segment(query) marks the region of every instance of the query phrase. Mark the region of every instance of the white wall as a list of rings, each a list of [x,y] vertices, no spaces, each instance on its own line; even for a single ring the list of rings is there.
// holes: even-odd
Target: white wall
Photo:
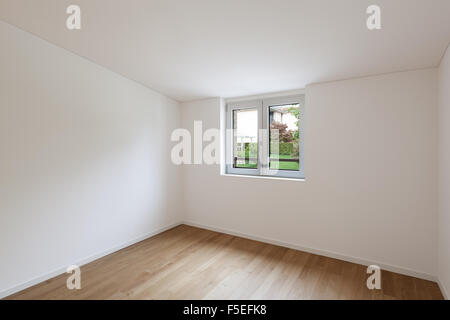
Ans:
[[[218,166],[184,165],[184,190],[186,222],[267,240],[363,263],[374,262],[385,268],[432,279],[437,273],[437,69],[422,70],[312,85],[306,88],[306,145],[305,164],[306,178],[304,182],[221,176]],[[184,127],[191,128],[193,120],[203,120],[204,128],[219,127],[220,99],[212,99],[182,104],[182,121]]]
[[[4,23],[0,22],[0,247],[0,297],[44,278],[52,271],[60,272],[69,265],[98,255],[180,221],[180,214],[178,202],[180,168],[172,166],[170,160],[170,132],[179,125],[180,115],[178,103],[86,60]]]
[[[439,220],[438,261],[438,274],[442,291],[444,291],[447,299],[449,298],[450,288],[450,49],[448,48],[439,68]]]

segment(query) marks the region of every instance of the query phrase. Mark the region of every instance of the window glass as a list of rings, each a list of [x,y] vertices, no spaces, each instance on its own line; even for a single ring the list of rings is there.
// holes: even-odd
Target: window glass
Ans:
[[[270,169],[299,171],[299,138],[299,104],[286,104],[288,105],[269,106],[269,125],[270,129],[269,140],[269,157]]]
[[[258,168],[258,109],[242,109],[240,110],[233,110],[233,134],[234,138],[233,145],[233,168]]]

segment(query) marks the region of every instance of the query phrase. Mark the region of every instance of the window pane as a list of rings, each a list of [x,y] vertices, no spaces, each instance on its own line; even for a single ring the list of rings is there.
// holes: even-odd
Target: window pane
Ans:
[[[233,150],[233,168],[258,168],[258,113],[257,109],[242,109],[242,110],[233,110],[233,131],[234,135]]]
[[[299,171],[299,104],[290,104],[288,105],[273,106],[269,107],[269,114],[270,136],[269,151],[270,156],[269,160],[271,169]]]

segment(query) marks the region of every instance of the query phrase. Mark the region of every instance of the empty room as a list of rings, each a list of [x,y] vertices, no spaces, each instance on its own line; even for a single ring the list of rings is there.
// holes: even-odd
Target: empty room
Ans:
[[[234,315],[277,316],[277,310],[303,300],[441,300],[450,298],[450,27],[450,0],[0,0],[0,300],[0,308],[16,300],[147,300],[155,306],[167,299],[171,318],[206,315],[217,318]]]

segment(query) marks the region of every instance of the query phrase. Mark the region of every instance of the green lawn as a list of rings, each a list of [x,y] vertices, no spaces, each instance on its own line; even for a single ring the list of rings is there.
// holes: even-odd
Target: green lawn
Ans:
[[[247,163],[245,164],[239,164],[235,166],[238,168],[250,168],[255,169],[257,168],[257,164],[253,164]]]
[[[299,163],[297,162],[292,162],[281,161],[277,162],[272,162],[270,163],[270,167],[271,169],[288,170],[294,170],[298,171],[299,169]]]
[[[282,159],[291,159],[291,155],[280,155],[277,157],[281,160],[279,161],[271,161],[270,163],[270,167],[271,169],[288,170],[294,170],[298,171],[299,169],[299,163],[297,162],[286,161],[282,161]],[[275,158],[277,156],[275,155],[271,155],[271,158]]]
[[[246,157],[255,158],[255,160],[258,156],[257,151],[253,151],[249,153],[245,154],[247,153],[243,150],[238,152],[238,157],[242,158]],[[255,169],[258,167],[257,163],[249,163],[248,159],[245,164],[239,164],[235,166],[238,168],[248,168]],[[255,161],[254,159],[253,162]]]
[[[270,164],[270,168],[272,169],[287,170],[293,170],[298,171],[299,169],[299,162],[283,161],[283,159],[291,159],[291,155],[279,155],[279,157],[280,161],[271,161]],[[235,167],[242,168],[257,168],[257,164],[255,163],[247,163],[243,164],[240,164]],[[275,155],[272,155],[271,158],[275,158]]]

